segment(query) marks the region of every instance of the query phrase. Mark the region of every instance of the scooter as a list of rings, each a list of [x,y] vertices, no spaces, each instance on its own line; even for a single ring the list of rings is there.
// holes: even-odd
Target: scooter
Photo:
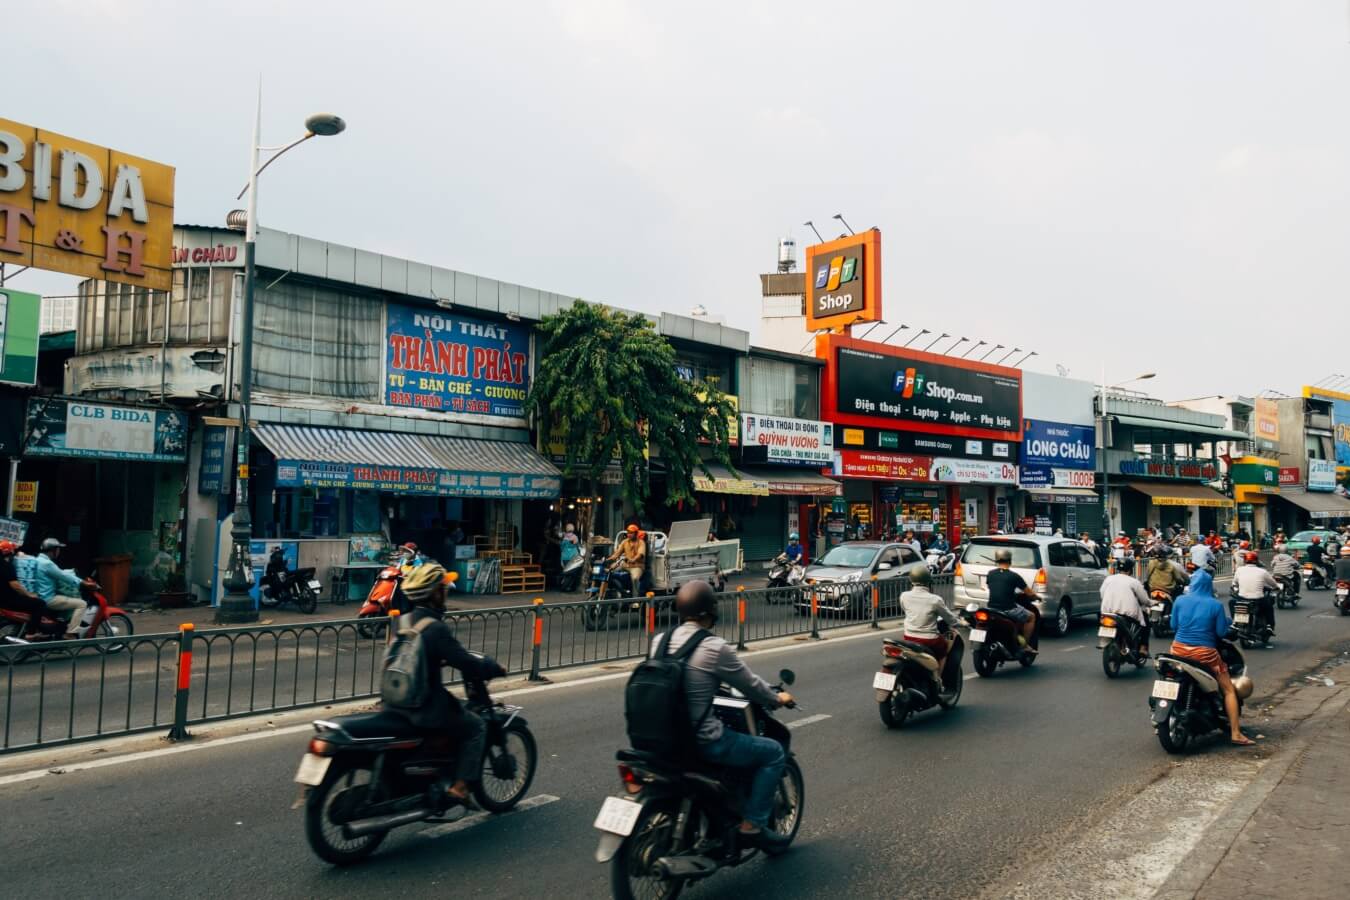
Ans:
[[[1159,677],[1154,683],[1149,702],[1153,727],[1164,750],[1173,754],[1184,753],[1195,740],[1210,734],[1228,730],[1229,724],[1223,704],[1222,693],[1214,676],[1205,668],[1187,660],[1162,652],[1154,663]],[[1218,642],[1218,651],[1228,670],[1238,697],[1239,706],[1254,690],[1253,680],[1246,673],[1246,659],[1230,637]]]
[[[591,579],[586,592],[586,604],[582,618],[584,629],[590,632],[608,628],[611,617],[627,611],[636,611],[642,609],[642,601],[637,598],[638,586],[634,584],[621,558],[612,564],[608,563],[607,546],[601,545],[593,548],[590,559]],[[627,603],[615,603],[614,600],[631,600]]]
[[[925,562],[931,574],[937,575],[950,573],[954,571],[956,554],[952,552],[943,553],[930,548],[925,554]]]
[[[1267,615],[1266,605],[1273,606],[1274,602],[1268,590],[1263,600],[1246,599],[1238,597],[1234,589],[1229,605],[1232,616],[1232,634],[1240,641],[1243,648],[1249,649],[1258,645],[1268,646],[1271,638],[1275,633],[1272,617]]]
[[[789,587],[798,585],[803,581],[805,570],[799,561],[790,560],[786,553],[780,553],[773,561],[771,568],[769,569],[767,587],[770,588]]]
[[[955,633],[952,645],[941,668],[937,659],[927,647],[901,639],[883,639],[881,670],[874,677],[873,686],[881,720],[890,729],[900,728],[910,715],[936,706],[946,711],[953,709],[959,701],[964,681],[961,668],[965,644],[959,633]],[[939,622],[939,632],[945,635],[951,632],[946,622]]]
[[[1019,601],[1019,605],[1031,612],[1035,626],[1028,646],[1019,645],[1020,624],[1004,613],[972,602],[963,610],[963,617],[970,625],[970,641],[973,647],[972,660],[976,673],[981,677],[991,677],[1002,664],[1015,661],[1024,667],[1032,667],[1037,655],[1041,617],[1039,611],[1029,602]]]
[[[1171,612],[1175,597],[1171,592],[1163,590],[1154,590],[1149,593],[1153,603],[1149,610],[1149,618],[1150,626],[1154,636],[1158,638],[1164,638],[1172,634],[1171,621]]]
[[[285,603],[293,603],[301,612],[312,613],[316,610],[322,586],[314,576],[316,571],[315,567],[305,567],[289,572],[282,548],[278,546],[273,548],[260,586],[259,599],[260,606],[275,607]]]
[[[1298,606],[1300,598],[1297,585],[1295,581],[1295,576],[1283,576],[1275,575],[1275,579],[1279,585],[1279,590],[1276,596],[1276,603],[1279,608],[1292,608]]]
[[[558,583],[559,590],[568,593],[576,592],[580,586],[582,575],[586,572],[587,557],[585,553],[578,550],[568,562],[562,565]]]
[[[1310,562],[1304,562],[1302,567],[1304,585],[1310,590],[1326,590],[1329,586],[1328,581],[1325,573],[1321,567],[1317,566]]]
[[[1335,595],[1334,606],[1339,610],[1342,615],[1350,615],[1350,581],[1344,581],[1338,580],[1335,585]]]
[[[1123,664],[1127,662],[1139,669],[1143,667],[1148,659],[1143,650],[1143,639],[1148,635],[1144,626],[1130,618],[1102,612],[1099,616],[1098,647],[1102,652],[1102,664],[1105,675],[1109,678],[1117,678]]]
[[[99,584],[86,579],[81,585],[81,594],[87,605],[79,627],[80,639],[107,638],[134,635],[134,627],[131,619],[123,609],[110,605]],[[0,648],[10,645],[29,645],[62,642],[67,629],[67,620],[44,614],[39,623],[39,634],[25,639],[31,616],[27,613],[0,608]],[[100,647],[107,652],[119,651],[125,645],[109,643]],[[0,653],[0,659],[19,660],[27,655],[13,656]]]

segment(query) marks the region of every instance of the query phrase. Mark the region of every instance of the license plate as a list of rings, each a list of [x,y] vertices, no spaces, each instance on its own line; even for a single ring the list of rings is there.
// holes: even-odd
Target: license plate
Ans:
[[[303,757],[294,780],[299,783],[314,786],[320,785],[332,761],[332,757],[322,756],[310,753]]]
[[[874,677],[873,686],[875,690],[890,691],[894,689],[897,679],[897,674],[886,672],[878,672]]]
[[[1237,624],[1247,624],[1250,620],[1249,615],[1244,612],[1239,612],[1234,615],[1234,622]]]
[[[602,565],[595,565],[592,570],[594,575],[601,575],[603,570]]]
[[[595,828],[602,831],[626,837],[632,833],[642,809],[640,804],[618,797],[607,797],[594,823]]]
[[[1345,597],[1350,596],[1350,588],[1337,588],[1336,593],[1337,597]]]
[[[321,583],[317,580],[310,580],[307,585],[313,590],[317,591],[321,590]]]
[[[987,635],[987,631],[984,629],[972,629],[970,632],[970,639],[972,643],[980,643],[985,642]]]
[[[1152,696],[1160,699],[1177,700],[1179,693],[1180,683],[1171,681],[1161,680],[1156,680],[1152,690]]]
[[[1117,629],[1114,627],[1101,626],[1098,631],[1098,637],[1107,638],[1111,638],[1116,637]]]

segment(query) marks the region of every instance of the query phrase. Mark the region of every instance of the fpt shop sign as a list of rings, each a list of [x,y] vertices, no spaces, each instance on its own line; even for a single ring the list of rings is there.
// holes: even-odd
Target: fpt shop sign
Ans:
[[[181,462],[186,459],[187,422],[185,414],[172,410],[138,408],[85,403],[76,401],[32,399],[29,403],[24,454],[28,456],[46,456]]]
[[[823,466],[830,466],[833,456],[833,426],[829,423],[811,420],[743,414],[741,418],[741,437],[743,447],[761,446],[767,449],[767,461],[771,463]]]
[[[530,373],[529,334],[525,327],[514,323],[497,323],[390,303],[387,312],[385,402],[392,406],[524,420]]]

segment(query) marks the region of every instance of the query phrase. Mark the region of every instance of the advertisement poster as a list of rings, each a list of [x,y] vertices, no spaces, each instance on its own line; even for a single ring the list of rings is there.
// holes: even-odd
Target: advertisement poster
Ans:
[[[1335,451],[1335,459],[1336,465],[1341,467],[1350,466],[1350,399],[1339,399],[1332,400],[1332,417],[1334,433]]]
[[[204,495],[211,495],[229,492],[231,483],[232,459],[232,429],[225,426],[205,426],[203,433],[202,455],[198,479],[197,492]]]
[[[937,482],[1018,484],[1018,467],[1012,464],[986,461],[945,458],[937,458],[933,460],[932,479]]]
[[[877,453],[864,451],[842,450],[837,453],[834,474],[839,476],[894,481],[928,481],[933,461],[930,457]]]
[[[741,418],[741,431],[744,447],[761,446],[767,448],[767,462],[790,465],[807,465],[819,468],[830,465],[833,457],[833,425],[821,421],[743,414]]]
[[[1307,490],[1329,492],[1335,490],[1336,484],[1336,464],[1330,460],[1308,459],[1308,479]]]
[[[1301,476],[1299,468],[1295,467],[1280,467],[1278,475],[1278,482],[1280,487],[1293,486],[1298,486],[1301,482]]]
[[[1279,441],[1279,419],[1278,406],[1273,398],[1259,398],[1255,401],[1254,422],[1254,431],[1256,439],[1271,446],[1277,445]]]
[[[1073,487],[1092,488],[1095,483],[1095,432],[1093,427],[1025,419],[1020,457],[1021,461],[1020,483],[1027,486],[1044,487]]]
[[[39,295],[0,288],[0,382],[29,386],[36,384],[36,370],[39,342],[39,330],[41,299]]]
[[[518,323],[496,323],[446,312],[390,303],[387,308],[385,403],[390,406],[518,419],[525,419],[524,402],[529,389],[530,359],[528,328]]]
[[[433,469],[279,459],[276,466],[278,487],[334,488],[376,490],[381,492],[464,497],[541,499],[556,498],[562,488],[559,477],[534,474],[470,472]]]
[[[14,485],[14,495],[13,508],[15,512],[23,512],[33,513],[37,512],[38,481],[16,481]]]
[[[3,516],[0,516],[0,540],[9,540],[19,545],[23,544],[30,524],[25,521]]]
[[[172,410],[140,408],[87,403],[71,400],[31,399],[28,406],[26,456],[49,456],[175,462],[184,462],[186,455],[187,419],[185,414]]]
[[[837,347],[836,398],[838,416],[896,420],[914,424],[921,431],[925,426],[939,433],[981,435],[1016,440],[1021,419],[1021,380],[1016,370],[987,371],[973,366],[934,361],[924,355],[883,353],[847,346]]]

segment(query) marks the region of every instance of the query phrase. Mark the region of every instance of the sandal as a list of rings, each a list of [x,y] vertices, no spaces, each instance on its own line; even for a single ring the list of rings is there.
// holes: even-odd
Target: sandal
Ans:
[[[1234,746],[1243,747],[1256,746],[1257,742],[1243,735],[1240,739],[1236,739],[1230,738],[1230,744]]]

